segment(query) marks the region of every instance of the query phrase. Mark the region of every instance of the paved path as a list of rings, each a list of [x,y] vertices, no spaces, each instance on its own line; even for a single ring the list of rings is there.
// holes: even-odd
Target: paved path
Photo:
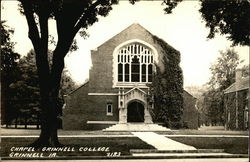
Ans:
[[[153,132],[132,132],[132,134],[133,134],[145,142],[151,145],[157,149],[158,150],[196,150],[196,148],[192,146],[186,145],[182,143],[178,142],[163,136],[164,135],[159,135]]]

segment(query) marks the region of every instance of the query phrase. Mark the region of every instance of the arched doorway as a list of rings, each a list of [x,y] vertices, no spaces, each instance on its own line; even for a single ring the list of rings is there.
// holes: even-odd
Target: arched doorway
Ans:
[[[132,101],[134,102],[129,103],[127,107],[127,122],[144,122],[144,105],[141,103],[137,101]]]

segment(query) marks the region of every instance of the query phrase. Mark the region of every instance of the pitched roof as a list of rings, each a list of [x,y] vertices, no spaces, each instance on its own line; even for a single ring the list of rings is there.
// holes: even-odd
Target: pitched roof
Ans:
[[[130,25],[125,28],[121,31],[117,33],[113,36],[101,44],[102,45],[97,46],[96,50],[97,49],[107,43],[111,40],[115,38],[116,37],[117,37],[122,33],[128,31],[134,31],[136,29],[141,29],[143,31],[148,33],[153,36],[154,35],[150,32],[148,30],[138,23],[134,23]]]
[[[234,83],[231,85],[226,89],[224,91],[225,95],[226,93],[230,93],[242,90],[249,89],[249,76],[247,77],[241,78],[238,82],[238,86],[236,86],[236,83]]]
[[[183,92],[184,93],[185,93],[190,96],[196,100],[198,99],[195,97],[190,93],[188,91],[184,89]]]
[[[68,93],[70,94],[66,94],[66,96],[70,95],[74,93],[83,87],[87,85],[88,85],[89,81],[88,81],[84,83],[77,88],[70,92]]]

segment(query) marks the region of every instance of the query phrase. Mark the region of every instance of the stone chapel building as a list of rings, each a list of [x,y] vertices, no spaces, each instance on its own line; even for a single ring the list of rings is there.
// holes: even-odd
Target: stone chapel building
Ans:
[[[63,129],[87,129],[91,130],[96,129],[102,129],[118,123],[135,123],[153,124],[149,111],[150,105],[147,100],[147,96],[149,91],[148,83],[152,82],[152,74],[155,69],[154,64],[160,65],[161,54],[163,49],[153,40],[153,35],[139,24],[133,24],[98,47],[94,50],[91,51],[92,66],[89,73],[89,81],[65,97],[66,105],[63,111]],[[186,127],[193,129],[197,129],[198,125],[198,113],[195,106],[196,102],[196,99],[186,91],[184,91],[184,111],[182,120]]]

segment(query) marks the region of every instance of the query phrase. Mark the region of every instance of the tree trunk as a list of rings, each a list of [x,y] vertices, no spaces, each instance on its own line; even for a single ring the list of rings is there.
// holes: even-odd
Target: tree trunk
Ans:
[[[70,43],[65,44],[66,39],[63,41],[58,41],[57,47],[53,53],[53,62],[50,75],[50,88],[48,89],[45,87],[41,87],[41,91],[45,91],[47,93],[41,93],[42,103],[41,125],[41,133],[39,138],[38,139],[32,146],[38,146],[36,147],[45,146],[61,146],[58,139],[57,133],[58,125],[58,121],[57,117],[61,111],[61,104],[59,104],[59,100],[58,100],[60,84],[61,76],[64,66],[64,58],[67,53],[71,43],[68,41]],[[43,84],[45,83],[40,83]]]
[[[68,28],[65,29],[65,23],[57,24],[58,42],[55,50],[53,54],[53,61],[52,65],[51,70],[49,69],[48,56],[48,19],[49,15],[48,10],[49,6],[46,6],[45,2],[43,7],[42,5],[38,16],[39,18],[39,22],[40,30],[38,30],[38,26],[36,24],[34,16],[34,12],[30,3],[29,0],[21,0],[23,6],[29,29],[29,38],[31,39],[36,55],[36,62],[39,81],[41,101],[40,100],[41,106],[41,132],[39,137],[31,146],[37,147],[48,146],[61,146],[58,140],[57,131],[57,117],[59,112],[61,108],[58,103],[58,97],[60,85],[61,76],[64,65],[64,58],[68,51],[72,43],[75,34],[69,33],[72,30],[67,30]]]

